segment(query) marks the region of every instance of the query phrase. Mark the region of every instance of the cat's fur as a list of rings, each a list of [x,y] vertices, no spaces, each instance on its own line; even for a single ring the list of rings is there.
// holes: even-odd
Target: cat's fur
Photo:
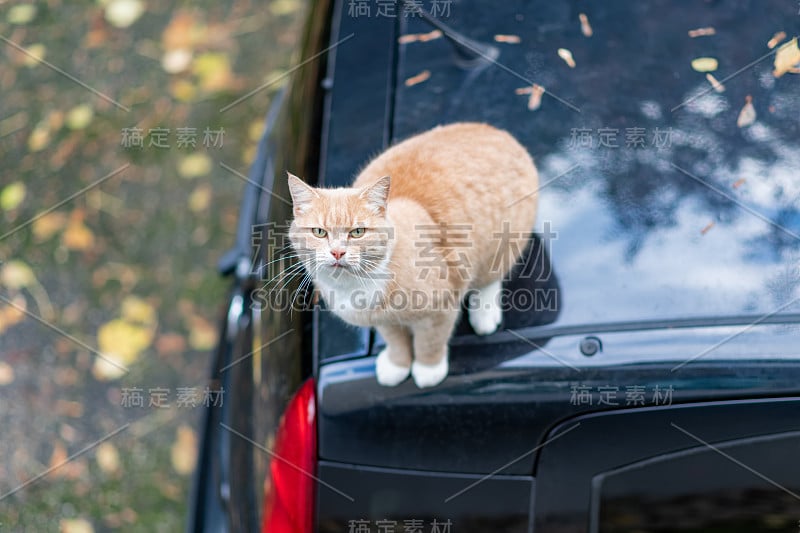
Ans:
[[[350,324],[375,327],[388,344],[376,360],[377,381],[385,385],[399,385],[410,373],[418,386],[427,387],[440,383],[448,373],[448,340],[459,316],[460,300],[473,289],[468,319],[477,334],[492,334],[501,323],[502,315],[499,303],[502,279],[524,251],[535,221],[538,180],[537,170],[528,152],[507,132],[480,123],[459,123],[432,129],[391,147],[368,164],[350,188],[314,189],[292,175],[288,180],[294,206],[294,219],[290,231],[291,242],[331,310]],[[367,228],[362,237],[350,235],[355,228]],[[314,235],[311,228],[321,228],[328,233],[323,237]]]

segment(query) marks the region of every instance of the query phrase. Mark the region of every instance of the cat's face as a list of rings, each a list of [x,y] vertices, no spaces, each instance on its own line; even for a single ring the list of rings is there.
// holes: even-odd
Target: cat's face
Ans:
[[[289,187],[293,202],[294,219],[290,229],[290,240],[300,260],[312,276],[329,280],[346,280],[354,277],[370,279],[386,268],[386,262],[391,249],[392,231],[385,214],[390,182],[388,177],[381,178],[374,185],[365,188],[319,189],[310,187],[298,178],[289,174]]]

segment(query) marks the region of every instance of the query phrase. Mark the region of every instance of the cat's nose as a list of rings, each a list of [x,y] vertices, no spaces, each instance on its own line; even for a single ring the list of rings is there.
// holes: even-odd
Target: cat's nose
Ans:
[[[332,256],[337,260],[339,260],[345,255],[346,251],[342,249],[332,249],[331,252]]]

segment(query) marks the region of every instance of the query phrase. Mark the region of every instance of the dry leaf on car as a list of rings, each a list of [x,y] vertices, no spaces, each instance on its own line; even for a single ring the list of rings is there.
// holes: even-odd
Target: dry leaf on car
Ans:
[[[739,114],[737,121],[737,126],[741,128],[749,126],[755,122],[757,115],[754,107],[752,103],[752,96],[747,94],[746,98],[746,102]]]
[[[579,18],[581,25],[581,30],[584,36],[589,37],[593,36],[593,30],[588,19],[587,15],[583,13],[579,13]]]
[[[773,76],[777,78],[781,77],[785,73],[793,71],[800,61],[800,48],[798,48],[798,40],[796,36],[792,40],[780,47],[775,55]]]
[[[565,61],[570,68],[575,68],[576,63],[570,50],[563,48],[559,48],[557,52],[560,58]]]

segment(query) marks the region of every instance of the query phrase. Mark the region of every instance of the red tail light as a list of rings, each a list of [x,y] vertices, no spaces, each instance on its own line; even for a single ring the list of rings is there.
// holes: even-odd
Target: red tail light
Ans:
[[[312,533],[313,525],[316,455],[316,415],[315,384],[313,379],[308,379],[299,389],[289,403],[278,429],[270,465],[271,482],[265,490],[265,501],[262,525],[262,533]]]

